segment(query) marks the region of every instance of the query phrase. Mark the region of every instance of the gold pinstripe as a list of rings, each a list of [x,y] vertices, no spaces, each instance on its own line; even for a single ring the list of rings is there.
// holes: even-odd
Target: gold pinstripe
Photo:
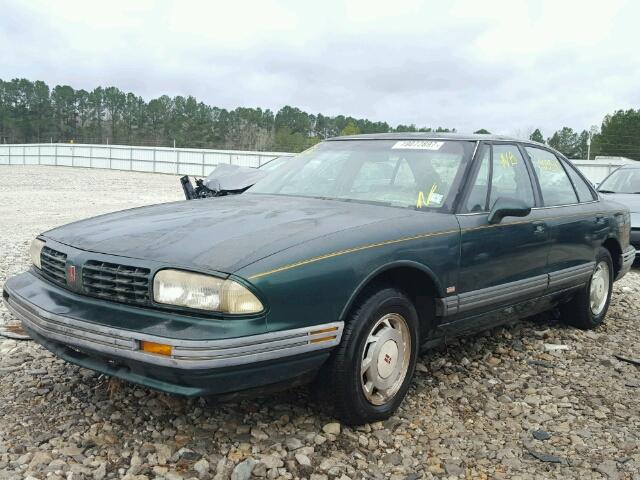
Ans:
[[[335,257],[364,250],[413,240],[454,233],[458,233],[460,229],[455,229],[446,231],[423,233],[418,235],[368,244],[337,251],[303,260],[271,270],[253,275],[248,277],[250,280],[287,270],[326,259]]]
[[[249,276],[248,279],[252,280],[309,264],[347,254],[388,245],[426,238],[461,232],[460,233],[498,227],[531,223],[538,221],[547,221],[568,218],[604,214],[604,212],[594,212],[586,214],[585,213],[542,218],[488,225],[484,225],[462,229],[456,229],[437,232],[430,232],[407,237],[368,244],[341,250],[287,264],[277,268]]]

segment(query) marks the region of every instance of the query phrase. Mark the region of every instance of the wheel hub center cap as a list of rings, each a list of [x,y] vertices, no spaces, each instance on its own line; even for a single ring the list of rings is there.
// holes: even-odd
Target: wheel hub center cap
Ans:
[[[378,355],[377,367],[380,377],[386,379],[392,374],[396,367],[398,359],[398,348],[396,342],[392,340],[387,340],[382,346]]]
[[[603,311],[607,301],[609,293],[610,282],[609,281],[609,266],[604,262],[597,265],[591,280],[590,295],[590,305],[592,314],[598,315]]]

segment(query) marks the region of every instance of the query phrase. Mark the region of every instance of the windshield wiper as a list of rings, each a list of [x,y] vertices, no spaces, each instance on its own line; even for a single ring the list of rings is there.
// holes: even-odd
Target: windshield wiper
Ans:
[[[597,190],[601,193],[616,193],[616,192],[609,190]]]

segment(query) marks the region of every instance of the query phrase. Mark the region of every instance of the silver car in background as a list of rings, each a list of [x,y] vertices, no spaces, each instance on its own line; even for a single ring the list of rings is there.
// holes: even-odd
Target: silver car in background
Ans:
[[[638,250],[640,250],[640,161],[636,164],[631,164],[625,165],[615,170],[600,183],[598,187],[599,193],[608,198],[623,204],[628,207],[631,213],[631,226],[630,243]]]

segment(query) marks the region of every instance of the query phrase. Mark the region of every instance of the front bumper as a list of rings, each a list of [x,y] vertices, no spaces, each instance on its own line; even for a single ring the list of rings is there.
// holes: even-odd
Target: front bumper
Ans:
[[[5,285],[3,295],[6,306],[21,322],[34,339],[57,355],[73,363],[130,381],[168,392],[192,396],[222,394],[259,387],[296,378],[319,368],[328,356],[331,348],[339,344],[342,334],[343,322],[335,322],[309,327],[220,339],[194,339],[160,336],[137,330],[115,327],[111,324],[78,318],[76,313],[88,310],[82,307],[76,308],[68,301],[75,296],[79,307],[85,301],[97,302],[69,292],[60,292],[65,297],[55,297],[50,290],[61,290],[30,273],[9,279]],[[141,348],[141,342],[151,342],[171,346],[171,355],[162,355],[145,352]],[[64,309],[68,314],[61,314],[43,307],[54,298],[65,298]],[[113,305],[112,315],[122,315],[121,305]],[[108,311],[110,302],[98,302]],[[154,312],[145,310],[145,314],[153,316]],[[203,320],[195,319],[196,325]]]

